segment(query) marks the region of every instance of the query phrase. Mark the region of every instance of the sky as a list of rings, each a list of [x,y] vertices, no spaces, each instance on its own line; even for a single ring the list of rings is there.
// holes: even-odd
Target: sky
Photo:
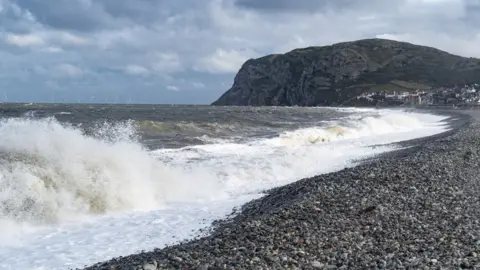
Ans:
[[[96,102],[184,104],[209,104],[232,86],[235,74],[246,60],[273,53],[285,53],[295,48],[326,45],[338,42],[377,37],[404,41],[435,47],[461,56],[480,57],[480,0],[243,0],[0,0],[0,101],[45,102]]]

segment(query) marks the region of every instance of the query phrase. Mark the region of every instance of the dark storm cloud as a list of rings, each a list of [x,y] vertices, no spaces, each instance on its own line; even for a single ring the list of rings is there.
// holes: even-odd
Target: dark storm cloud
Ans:
[[[196,9],[200,8],[206,4],[203,2],[192,0],[177,0],[173,1],[169,0],[134,0],[136,1],[128,0],[103,0],[98,2],[104,7],[105,12],[116,18],[127,18],[141,22],[142,20],[147,21],[151,21],[159,16],[172,15],[183,13],[185,10]]]
[[[237,6],[242,7],[254,9],[267,10],[290,10],[294,9],[305,10],[315,10],[321,6],[323,1],[311,0],[300,0],[296,1],[282,0],[273,0],[269,1],[269,0],[264,1],[248,0],[237,0],[235,3]]]
[[[87,1],[69,0],[57,0],[53,1],[37,0],[16,0],[15,3],[21,8],[31,13],[38,22],[42,24],[53,28],[60,29],[82,31],[90,31],[106,26],[110,19],[109,16],[103,12],[102,7],[94,2],[90,5]]]
[[[369,0],[371,1],[364,0],[360,1],[352,0],[235,0],[235,5],[242,8],[267,11],[294,12],[316,12],[324,10],[333,10],[335,11],[346,10],[358,7],[369,7],[373,9],[387,5],[395,6],[403,0],[394,1],[388,0]]]
[[[32,26],[33,18],[29,18],[28,13],[23,10],[16,5],[9,2],[0,2],[0,29],[11,31],[19,32],[21,33],[30,31]]]
[[[172,1],[168,0],[101,0],[97,1],[77,0],[57,0],[53,1],[37,0],[16,0],[15,3],[22,9],[31,13],[37,21],[47,26],[58,29],[71,30],[86,32],[94,31],[106,28],[107,29],[120,28],[124,26],[132,26],[138,24],[143,25],[152,23],[178,14],[190,9],[197,9],[203,6],[199,1],[187,0],[178,0]]]
[[[466,9],[466,13],[463,19],[463,22],[470,25],[475,28],[480,29],[480,1],[467,1],[465,11]]]

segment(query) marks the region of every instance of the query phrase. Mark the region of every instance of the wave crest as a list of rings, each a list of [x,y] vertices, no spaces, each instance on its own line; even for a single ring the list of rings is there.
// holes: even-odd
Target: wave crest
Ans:
[[[282,133],[279,137],[271,139],[270,142],[276,145],[291,146],[300,146],[334,141],[352,139],[371,136],[381,135],[391,133],[408,132],[422,127],[423,123],[419,119],[419,114],[395,113],[389,112],[388,114],[382,115],[376,117],[370,116],[357,119],[350,119],[341,123],[328,126],[307,128],[290,131]]]
[[[105,125],[98,129],[94,136],[87,136],[80,129],[62,124],[51,118],[38,120],[25,118],[12,118],[0,121],[0,216],[22,221],[37,223],[49,223],[72,219],[83,214],[99,214],[111,211],[152,209],[158,207],[164,198],[159,185],[159,178],[165,168],[140,145],[133,140],[131,136],[134,132],[129,124]]]

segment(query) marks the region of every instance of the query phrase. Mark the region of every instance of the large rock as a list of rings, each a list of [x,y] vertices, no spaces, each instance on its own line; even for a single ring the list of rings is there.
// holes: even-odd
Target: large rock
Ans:
[[[449,86],[475,83],[480,81],[480,59],[460,57],[434,48],[407,43],[381,39],[367,39],[357,41],[340,43],[329,46],[315,47],[294,50],[285,54],[270,55],[256,59],[251,59],[245,62],[236,76],[232,87],[211,105],[291,106],[344,105],[352,103],[359,94],[368,91],[429,89],[436,86]]]

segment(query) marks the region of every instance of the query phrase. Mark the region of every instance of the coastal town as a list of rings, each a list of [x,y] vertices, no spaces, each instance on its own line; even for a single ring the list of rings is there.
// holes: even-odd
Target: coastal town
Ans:
[[[388,91],[388,90],[373,92],[366,92],[356,98],[358,99],[362,99],[379,104],[386,104],[406,106],[410,105],[413,106],[443,106],[447,105],[456,106],[480,106],[480,85],[475,83],[476,84],[450,87],[441,87],[424,90],[417,89],[412,91]]]

